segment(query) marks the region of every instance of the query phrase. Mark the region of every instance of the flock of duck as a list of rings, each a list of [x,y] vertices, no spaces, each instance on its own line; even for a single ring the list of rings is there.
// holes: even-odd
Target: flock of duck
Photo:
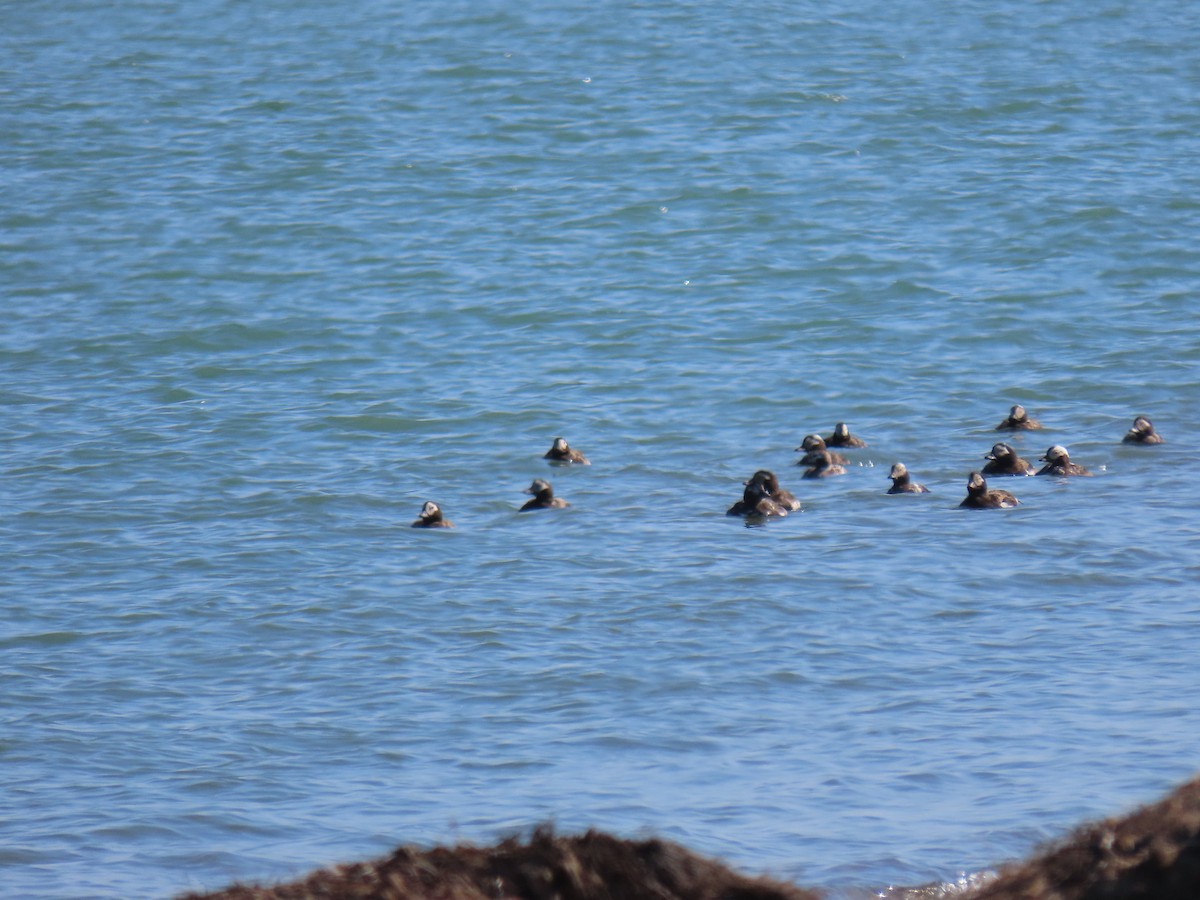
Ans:
[[[967,480],[967,493],[959,508],[985,509],[1010,508],[1019,505],[1019,500],[1008,491],[989,489],[984,476],[1091,476],[1091,472],[1070,460],[1068,450],[1060,445],[1052,445],[1040,459],[1045,465],[1039,469],[1020,457],[1011,445],[1001,442],[994,445],[982,469],[970,473]],[[801,478],[809,479],[833,477],[845,474],[848,457],[830,448],[853,449],[868,447],[867,443],[850,432],[846,423],[838,422],[828,439],[816,434],[807,435],[796,450],[805,454],[797,463],[807,467]],[[800,501],[790,492],[780,486],[777,476],[769,470],[757,470],[745,483],[742,499],[729,508],[726,515],[761,519],[780,517],[801,509]],[[524,492],[533,496],[519,510],[526,511],[569,507],[569,502],[555,496],[551,483],[538,477]],[[891,467],[888,494],[929,493],[928,488],[913,481],[904,463],[898,462]],[[1124,444],[1162,444],[1163,440],[1147,417],[1137,416],[1123,438]],[[570,447],[565,438],[557,437],[543,458],[564,465],[591,465],[583,453]],[[1040,431],[1044,426],[1029,417],[1022,406],[1014,405],[1006,419],[996,426],[997,431]],[[412,528],[454,528],[453,523],[446,519],[437,503],[427,500]]]

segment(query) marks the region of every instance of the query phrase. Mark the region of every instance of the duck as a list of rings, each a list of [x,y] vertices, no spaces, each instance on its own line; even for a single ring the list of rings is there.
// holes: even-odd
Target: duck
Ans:
[[[432,501],[426,501],[422,507],[419,518],[412,523],[411,528],[451,528],[455,527],[452,522],[444,518],[443,513],[438,504]]]
[[[967,497],[959,504],[959,508],[986,509],[1011,508],[1019,505],[1019,500],[1009,492],[1001,490],[989,490],[986,481],[978,471],[970,473],[967,484]]]
[[[770,470],[758,470],[746,484],[748,485],[751,481],[756,481],[762,485],[769,499],[790,511],[798,511],[802,508],[800,501],[790,492],[781,488],[777,476]]]
[[[1024,407],[1018,404],[1011,407],[1009,415],[1006,419],[996,426],[996,430],[1040,430],[1044,427],[1036,420],[1029,418]]]
[[[1029,462],[1019,457],[1016,451],[1009,445],[1005,443],[998,443],[993,446],[991,453],[983,457],[989,461],[981,470],[983,475],[1026,476],[1035,474],[1036,470]]]
[[[739,501],[727,510],[726,516],[753,517],[767,518],[772,517],[787,517],[788,510],[769,496],[763,482],[753,478],[744,483],[743,499]]]
[[[828,450],[825,440],[818,434],[810,434],[804,438],[800,446],[796,448],[796,452],[804,451],[807,454],[816,451]],[[828,451],[833,462],[842,465],[846,465],[848,461],[847,457],[839,453],[832,451]],[[810,465],[803,458],[797,464]]]
[[[846,474],[844,466],[833,462],[830,450],[809,452],[800,462],[811,467],[803,473],[802,477],[807,479],[831,477]]]
[[[581,451],[572,449],[564,438],[560,436],[555,438],[551,448],[544,455],[543,459],[569,464],[591,465],[589,461]]]
[[[826,439],[826,444],[831,447],[841,447],[864,448],[868,446],[866,442],[859,438],[850,434],[847,424],[843,422],[838,422],[835,426],[834,432],[830,437]]]
[[[565,508],[570,506],[569,502],[554,496],[551,484],[545,480],[539,478],[534,480],[529,488],[523,492],[534,495],[532,499],[528,501],[521,507],[520,512],[540,509]]]
[[[1055,445],[1050,447],[1042,458],[1047,464],[1035,474],[1039,475],[1072,476],[1092,476],[1091,472],[1084,467],[1070,461],[1068,451],[1060,445]]]
[[[1123,443],[1154,444],[1160,444],[1164,442],[1163,438],[1156,431],[1150,420],[1143,416],[1139,416],[1134,419],[1132,426],[1123,438]]]
[[[886,493],[890,494],[917,493],[928,493],[929,489],[922,484],[912,482],[905,464],[896,462],[890,469],[889,477],[892,481],[892,485]]]

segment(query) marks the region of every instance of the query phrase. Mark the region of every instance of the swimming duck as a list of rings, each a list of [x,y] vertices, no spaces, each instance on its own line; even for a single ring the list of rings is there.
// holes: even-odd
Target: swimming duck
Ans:
[[[1037,421],[1029,418],[1023,406],[1015,405],[1011,407],[1009,416],[997,426],[995,430],[1040,430],[1044,427]]]
[[[442,511],[436,502],[426,501],[423,506],[419,518],[412,523],[411,527],[418,528],[454,528],[453,523],[443,517]]]
[[[892,487],[886,492],[890,494],[913,493],[926,493],[930,491],[922,484],[912,482],[908,471],[904,463],[896,463],[891,468],[889,475],[892,481]]]
[[[970,472],[967,484],[967,497],[960,503],[959,508],[985,509],[1010,508],[1019,505],[1019,500],[1010,493],[1002,490],[988,490],[986,482],[979,472]]]
[[[745,483],[743,495],[743,499],[734,504],[727,512],[727,516],[756,517],[785,517],[789,511],[771,498],[762,482],[753,478]]]
[[[1127,434],[1123,438],[1123,443],[1156,444],[1160,444],[1164,442],[1162,437],[1156,432],[1152,423],[1145,416],[1137,416]]]
[[[543,458],[548,460],[570,464],[590,465],[589,461],[582,452],[571,448],[563,437],[557,437]]]
[[[776,475],[768,470],[758,470],[746,484],[748,485],[751,481],[756,481],[762,485],[769,499],[790,511],[797,511],[801,509],[801,502],[790,492],[781,488]]]
[[[1047,464],[1035,474],[1040,475],[1073,476],[1092,476],[1091,472],[1079,465],[1071,462],[1066,448],[1059,445],[1055,445],[1050,447],[1042,458]]]
[[[866,442],[859,438],[850,434],[847,424],[843,422],[839,422],[835,426],[834,432],[830,437],[826,439],[826,444],[831,447],[844,447],[863,448],[868,446]]]
[[[811,466],[803,473],[802,477],[807,479],[831,477],[846,474],[846,469],[841,465],[833,462],[830,451],[823,450],[811,452],[802,459],[800,463]]]
[[[521,507],[519,511],[527,511],[541,509],[564,508],[570,505],[567,501],[554,496],[552,487],[549,482],[539,478],[534,480],[529,488],[523,492],[534,495],[532,499],[528,501]]]
[[[1003,443],[998,443],[993,446],[991,453],[983,457],[989,461],[981,470],[983,475],[999,475],[1012,476],[1031,475],[1035,474],[1035,468],[1027,461],[1019,457],[1015,450],[1010,445]]]
[[[798,452],[802,450],[807,454],[816,451],[827,450],[827,445],[824,439],[818,434],[810,434],[804,438],[801,445],[795,449]],[[849,461],[844,455],[829,450],[832,461],[840,465],[846,465]],[[797,464],[811,465],[803,459],[802,459]]]

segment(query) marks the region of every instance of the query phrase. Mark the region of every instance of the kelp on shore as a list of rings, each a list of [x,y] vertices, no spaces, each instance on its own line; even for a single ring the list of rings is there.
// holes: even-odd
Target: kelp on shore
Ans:
[[[823,894],[774,879],[748,877],[672,842],[654,839],[633,841],[592,830],[580,836],[559,836],[540,828],[526,842],[513,838],[483,849],[469,844],[423,850],[403,846],[386,858],[318,871],[296,882],[266,887],[236,885],[213,893],[185,895],[178,900],[493,900],[497,898],[533,900],[815,900]],[[1195,900],[1200,896],[1200,777],[1182,785],[1162,799],[1123,816],[1084,825],[1069,836],[1019,862],[1001,865],[993,878],[957,896],[969,900]]]

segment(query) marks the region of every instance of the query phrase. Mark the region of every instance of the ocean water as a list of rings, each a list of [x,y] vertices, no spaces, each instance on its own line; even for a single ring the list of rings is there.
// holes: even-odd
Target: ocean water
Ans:
[[[0,2],[0,874],[6,897],[165,897],[240,880],[273,881],[410,843],[487,842],[543,824],[669,838],[739,867],[848,895],[975,874],[1093,819],[1152,800],[1200,768],[1200,533],[1195,472],[1200,402],[1200,23],[1185,2],[606,3],[356,2]],[[1047,430],[1008,438],[1031,461],[1059,442],[1097,477],[992,479],[1023,501],[1014,511],[956,509],[1011,404],[1022,402]],[[843,420],[869,441],[841,479],[801,481],[794,446]],[[774,469],[805,509],[761,528],[723,515],[756,468]],[[523,488],[547,476],[570,509],[520,515]],[[540,457],[559,434],[590,455],[591,467],[552,468]],[[902,460],[932,494],[886,497],[888,466]],[[1119,439],[1138,413],[1154,419],[1167,443],[1130,448]],[[425,499],[441,503],[454,531],[410,529]]]

